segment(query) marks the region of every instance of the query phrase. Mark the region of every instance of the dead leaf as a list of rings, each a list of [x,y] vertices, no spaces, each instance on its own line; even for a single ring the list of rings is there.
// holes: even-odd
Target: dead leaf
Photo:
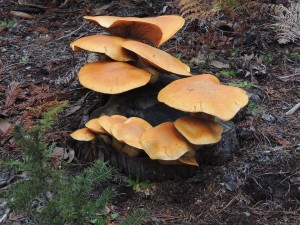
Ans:
[[[21,86],[19,82],[12,82],[12,84],[11,82],[9,86],[5,91],[6,99],[5,103],[5,107],[8,108],[14,104],[21,90]]]
[[[205,58],[201,58],[195,57],[193,58],[189,61],[193,64],[197,66],[203,64],[207,63],[206,62],[206,59]]]
[[[67,160],[68,163],[72,162],[75,156],[75,152],[72,148],[68,146],[66,150],[66,148],[59,147],[55,147],[53,150],[52,155],[50,159],[54,167],[54,168],[59,169],[61,165],[61,161],[63,160]]]
[[[12,124],[11,124],[4,119],[0,118],[0,133],[7,134],[12,128]]]
[[[31,15],[30,14],[18,11],[11,11],[10,14],[12,14],[14,16],[19,17],[25,19],[32,19],[35,17]]]
[[[226,64],[216,60],[212,60],[210,64],[211,66],[221,69],[229,69],[230,67],[230,65],[226,63]]]
[[[0,25],[0,33],[7,27]]]
[[[49,31],[46,27],[42,26],[38,26],[40,27],[36,27],[35,30],[36,32],[41,33],[48,33]]]
[[[65,115],[62,117],[67,117],[78,111],[81,107],[80,105],[76,106],[75,106],[67,110],[66,111]]]
[[[104,5],[98,8],[94,8],[93,11],[94,11],[94,15],[100,15],[104,13],[106,11],[111,7],[115,5],[115,2],[112,1],[111,3]]]
[[[69,159],[68,160],[67,162],[69,163],[72,162],[75,156],[75,152],[74,149],[73,149],[69,146],[67,146]]]

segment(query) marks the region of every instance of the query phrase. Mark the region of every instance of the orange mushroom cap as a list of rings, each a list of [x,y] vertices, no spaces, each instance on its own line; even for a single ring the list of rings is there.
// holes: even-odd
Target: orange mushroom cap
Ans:
[[[188,116],[177,119],[174,123],[174,124],[177,130],[191,143],[196,145],[200,145],[211,144],[219,142],[221,139],[221,135],[223,131],[223,126],[222,126],[218,123],[211,121],[206,120],[196,117]]]
[[[180,162],[185,164],[199,167],[199,165],[195,157],[183,156],[185,155],[181,156],[178,160]]]
[[[184,24],[185,20],[181,16],[171,15],[163,15],[165,16],[151,17],[146,18],[128,17],[102,16],[84,16],[84,18],[91,22],[98,24],[103,27],[108,29],[112,34],[126,38],[129,38],[139,40],[147,40],[159,47],[161,45],[172,37]]]
[[[102,53],[113,59],[117,61],[128,61],[133,60],[129,53],[122,47],[122,43],[126,41],[126,39],[119,37],[105,35],[97,34],[98,35],[93,35],[80,38],[70,44],[71,47],[73,51],[77,51],[81,49],[82,49],[93,52]]]
[[[81,141],[90,141],[96,138],[95,134],[89,129],[87,128],[81,128],[83,129],[79,129],[70,134],[71,137],[76,140]]]
[[[103,133],[107,134],[107,131],[99,124],[98,119],[99,118],[94,118],[96,119],[92,119],[88,121],[85,125],[87,128],[94,132]]]
[[[148,154],[151,159],[172,160],[176,160],[187,152],[193,151],[193,148],[177,130],[172,122],[165,122],[153,128],[146,130],[140,138],[140,142],[143,147],[144,151]]]
[[[127,119],[127,117],[119,115],[113,115],[111,116],[103,115],[98,118],[98,120],[99,124],[110,134],[112,135],[111,127],[116,124],[125,122]]]
[[[185,64],[176,58],[169,54],[161,50],[143,43],[136,41],[130,40],[123,43],[123,47],[126,49],[131,51],[135,53],[148,63],[157,68],[173,73],[180,75],[186,76],[190,76],[190,68]]]
[[[173,108],[183,111],[190,112],[203,112],[214,116],[226,121],[232,119],[238,111],[248,103],[248,97],[245,91],[239,88],[220,84],[220,81],[215,76],[208,74],[205,74],[177,80],[171,83],[161,90],[158,95],[158,100]]]
[[[136,117],[131,117],[124,122],[122,123],[118,123],[112,126],[111,129],[112,134],[116,139],[136,148],[141,149],[143,148],[139,141],[139,140],[141,136],[144,132],[152,127],[148,122],[140,118]]]
[[[110,94],[116,94],[120,93],[136,88],[143,86],[147,84],[151,78],[151,74],[144,70],[122,62],[97,62],[93,63],[87,64],[80,69],[79,74],[79,80],[81,84],[85,87],[98,92]]]

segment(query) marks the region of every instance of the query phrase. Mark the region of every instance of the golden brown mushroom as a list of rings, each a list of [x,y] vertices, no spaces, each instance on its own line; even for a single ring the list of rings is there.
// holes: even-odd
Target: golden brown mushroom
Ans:
[[[197,145],[203,145],[216,143],[220,141],[221,139],[221,135],[223,131],[223,127],[218,123],[211,121],[206,120],[196,117],[188,116],[177,119],[174,123],[174,124],[177,130],[191,143]]]
[[[147,63],[159,69],[180,75],[185,76],[191,76],[190,72],[190,68],[179,60],[171,55],[161,50],[143,43],[137,41],[129,40],[125,42],[124,41],[123,46],[124,48],[131,51],[135,53],[139,56]]]
[[[139,40],[147,40],[152,43],[158,47],[168,40],[183,26],[185,21],[182,17],[174,15],[163,15],[165,16],[151,17],[147,18],[127,17],[105,16],[85,16],[84,18],[91,22],[98,24],[103,27],[109,30],[109,32],[115,35],[127,38]]]
[[[116,60],[117,61],[129,61],[133,60],[129,53],[122,47],[122,43],[126,41],[126,39],[119,37],[105,35],[97,34],[98,35],[93,35],[80,38],[70,44],[71,47],[73,51],[77,51],[81,49],[82,49],[93,52],[101,53],[106,55],[112,59]]]
[[[140,118],[136,117],[131,117],[122,123],[118,123],[114,125],[111,127],[111,131],[113,136],[120,141],[124,142],[129,145],[139,149],[143,148],[139,140],[141,136],[144,132],[152,127],[148,122]]]
[[[98,122],[111,136],[112,134],[111,127],[116,124],[125,122],[128,118],[124,116],[120,115],[114,115],[110,116],[106,115],[103,115],[98,118]]]
[[[183,111],[190,112],[203,112],[214,116],[226,121],[232,119],[238,111],[248,103],[248,97],[245,91],[239,88],[220,84],[219,80],[215,76],[208,74],[203,74],[177,80],[171,83],[161,90],[158,95],[158,100],[173,108]]]
[[[99,118],[94,118],[96,119],[92,119],[88,121],[85,125],[87,128],[94,132],[103,133],[107,133],[107,131],[99,124],[98,119]]]
[[[88,121],[85,125],[87,128],[94,132],[95,132],[96,137],[102,139],[105,143],[110,144],[111,142],[111,138],[106,130],[99,124],[98,119],[99,118],[95,118]]]
[[[81,141],[90,141],[96,138],[95,134],[89,129],[87,128],[82,128],[80,129],[79,129],[70,134],[71,137],[76,140]]]
[[[148,155],[151,159],[172,160],[176,160],[186,153],[186,152],[193,151],[193,148],[177,130],[172,122],[166,122],[159,125],[144,132],[140,139],[140,142],[144,150]]]
[[[144,70],[122,62],[96,62],[85,65],[81,68],[79,72],[79,80],[81,84],[85,87],[98,92],[109,94],[116,94],[120,93],[143,86],[147,84],[151,78],[151,74]]]

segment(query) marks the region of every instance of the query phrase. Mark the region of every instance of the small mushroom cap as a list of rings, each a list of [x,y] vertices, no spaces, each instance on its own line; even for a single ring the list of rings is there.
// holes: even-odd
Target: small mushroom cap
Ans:
[[[75,131],[71,134],[69,135],[74,139],[80,141],[90,141],[96,138],[95,134],[89,129],[87,128],[81,128],[83,129],[79,129]]]
[[[203,119],[198,118],[198,117],[197,117],[188,116],[177,119],[174,123],[174,124],[177,130],[191,143],[196,145],[200,145],[211,144],[219,142],[221,139],[221,135],[223,131],[223,126],[222,126],[218,123],[212,121],[208,121]]]
[[[100,125],[98,121],[98,118],[94,118],[96,119],[92,119],[88,121],[85,125],[87,128],[94,132],[107,134],[107,131],[101,126]]]
[[[199,75],[174,81],[161,90],[158,95],[158,100],[173,108],[187,112],[203,112],[214,116],[226,121],[232,119],[238,111],[248,103],[248,97],[245,91],[239,88],[220,84],[220,81],[215,76],[208,74],[202,74],[204,75]]]
[[[99,124],[110,134],[112,135],[111,128],[112,126],[116,124],[125,122],[127,119],[127,117],[120,115],[113,115],[111,116],[103,115],[98,118],[98,120]]]
[[[159,125],[144,132],[140,139],[140,141],[143,147],[144,151],[148,154],[151,159],[172,160],[176,160],[187,152],[193,151],[193,148],[177,130],[172,122],[166,122]]]
[[[132,146],[138,149],[142,149],[143,148],[139,141],[139,140],[141,136],[144,132],[152,127],[148,122],[140,118],[136,117],[132,117],[128,119],[123,123],[118,123],[114,125],[111,127],[111,131],[113,136],[120,141],[124,142],[128,145]]]
[[[143,86],[147,84],[151,78],[151,74],[144,70],[122,62],[96,62],[94,63],[87,64],[80,69],[79,74],[79,80],[81,84],[85,87],[98,92],[109,94],[116,94],[124,92]]]
[[[157,68],[160,69],[173,73],[180,75],[187,76],[191,76],[190,72],[190,68],[179,60],[171,55],[161,50],[143,43],[136,41],[130,40],[123,43],[123,47],[135,53],[148,63]]]
[[[129,53],[122,47],[122,43],[126,41],[126,39],[119,37],[105,35],[97,34],[98,35],[93,35],[80,38],[70,44],[71,47],[73,51],[77,51],[81,49],[82,49],[93,52],[101,53],[106,55],[112,59],[116,60],[117,61],[128,61],[133,60]]]
[[[195,158],[196,157],[181,156],[178,160],[182,163],[190,165],[199,167],[199,165]]]
[[[181,16],[171,15],[163,15],[165,16],[151,17],[146,18],[128,17],[102,16],[85,16],[84,18],[91,22],[98,24],[103,27],[108,29],[112,34],[126,38],[129,38],[139,40],[147,40],[157,46],[161,45],[172,37],[184,24],[185,20]]]

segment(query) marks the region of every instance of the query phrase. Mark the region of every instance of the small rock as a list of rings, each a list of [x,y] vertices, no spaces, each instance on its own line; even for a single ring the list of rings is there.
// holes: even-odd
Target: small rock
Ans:
[[[267,122],[271,122],[275,121],[275,117],[269,114],[264,114],[260,117],[265,121]]]
[[[276,120],[277,122],[282,124],[283,123],[285,122],[285,118],[283,116],[275,115]]]
[[[244,215],[248,217],[251,215],[249,212],[243,212]]]

